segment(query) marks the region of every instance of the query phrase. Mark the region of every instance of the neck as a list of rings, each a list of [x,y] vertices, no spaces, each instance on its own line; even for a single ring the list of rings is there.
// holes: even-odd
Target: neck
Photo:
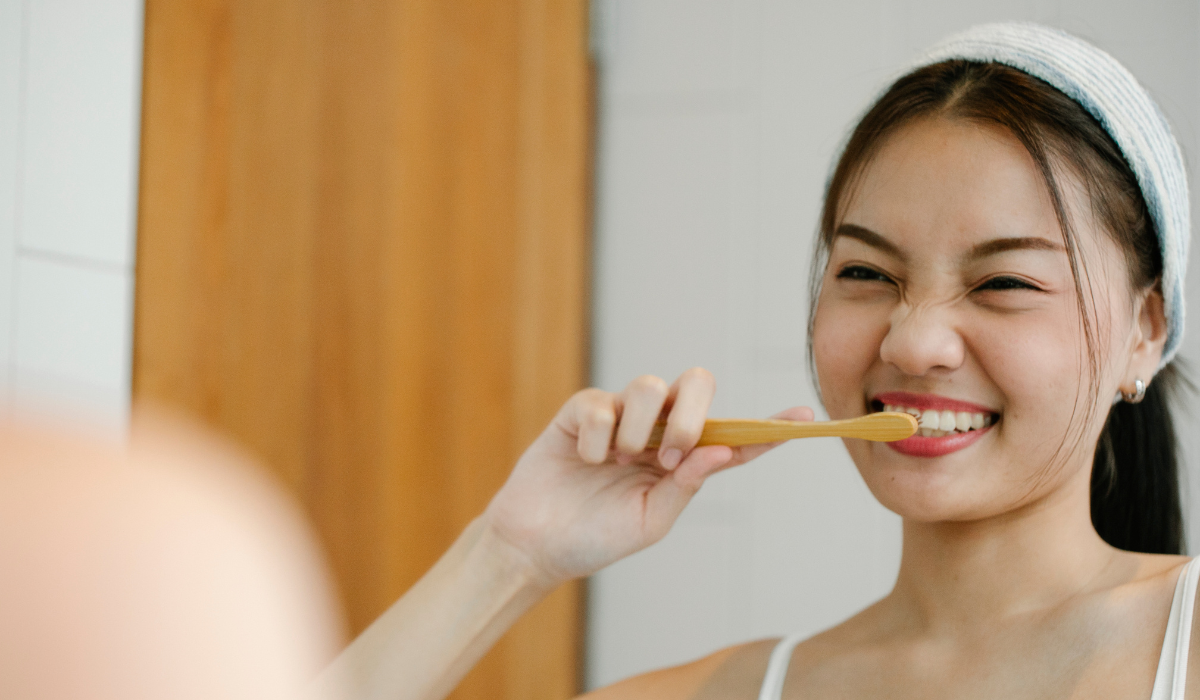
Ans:
[[[950,629],[987,620],[999,620],[1011,615],[1048,609],[1089,588],[1112,561],[1117,550],[1106,544],[1095,531],[1090,518],[1089,482],[1063,485],[1042,499],[1001,515],[968,522],[921,523],[905,519],[901,571],[889,600],[914,617],[921,627]],[[1089,476],[1089,470],[1081,469],[1082,476]]]

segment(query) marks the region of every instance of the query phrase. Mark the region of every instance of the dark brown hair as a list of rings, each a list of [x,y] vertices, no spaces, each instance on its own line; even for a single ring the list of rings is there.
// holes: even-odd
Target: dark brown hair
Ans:
[[[1077,445],[1095,412],[1109,408],[1107,397],[1098,396],[1098,371],[1101,361],[1096,320],[1092,314],[1091,287],[1056,175],[1066,170],[1084,186],[1095,220],[1106,230],[1126,257],[1131,290],[1144,290],[1159,283],[1162,264],[1154,226],[1135,177],[1116,144],[1100,124],[1075,101],[1038,78],[1002,64],[952,60],[920,68],[895,82],[863,117],[850,136],[828,184],[810,277],[809,358],[812,363],[812,325],[823,272],[839,220],[858,178],[887,137],[917,118],[944,117],[998,126],[1013,134],[1029,152],[1043,177],[1061,228],[1075,285],[1089,371],[1083,415],[1075,415],[1059,449]],[[1135,551],[1179,554],[1184,550],[1183,525],[1178,482],[1178,451],[1170,411],[1170,397],[1183,378],[1173,362],[1157,374],[1141,404],[1118,403],[1111,409],[1095,451],[1091,493],[1092,521],[1099,534],[1114,547]]]

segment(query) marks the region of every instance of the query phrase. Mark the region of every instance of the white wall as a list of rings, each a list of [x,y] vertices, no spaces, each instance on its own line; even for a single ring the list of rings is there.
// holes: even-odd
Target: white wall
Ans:
[[[594,383],[615,391],[641,372],[670,377],[695,364],[714,370],[720,387],[713,415],[764,416],[791,405],[815,402],[804,360],[808,257],[826,172],[834,147],[873,94],[913,55],[944,35],[982,21],[1029,19],[1056,25],[1091,39],[1120,59],[1149,87],[1172,120],[1195,172],[1200,95],[1200,9],[1195,2],[900,0],[797,2],[793,0],[594,0],[594,40],[601,67],[594,350]],[[792,442],[754,465],[714,477],[663,542],[595,576],[590,591],[587,677],[591,688],[649,669],[682,662],[737,641],[827,627],[889,591],[898,563],[899,521],[872,499],[837,440]],[[1183,354],[1200,367],[1200,330],[1193,328]],[[1189,295],[1193,309],[1200,308],[1200,285],[1194,271]],[[1200,519],[1191,518],[1191,541],[1200,543]]]
[[[0,396],[4,402],[86,416],[107,425],[122,425],[127,417],[130,392],[131,321],[141,79],[142,3],[136,0],[0,0]]]

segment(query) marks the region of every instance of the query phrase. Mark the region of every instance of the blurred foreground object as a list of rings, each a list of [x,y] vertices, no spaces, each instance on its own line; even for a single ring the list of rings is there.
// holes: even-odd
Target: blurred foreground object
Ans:
[[[0,654],[0,698],[138,700],[153,698],[289,699],[305,697],[306,686],[337,651],[339,627],[323,563],[294,506],[265,479],[251,461],[221,441],[166,418],[137,411],[127,444],[7,417],[0,418]]]

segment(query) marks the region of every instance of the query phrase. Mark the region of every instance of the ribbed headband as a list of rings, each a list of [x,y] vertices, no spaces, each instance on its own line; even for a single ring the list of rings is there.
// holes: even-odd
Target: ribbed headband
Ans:
[[[1184,284],[1190,235],[1190,215],[1187,179],[1181,151],[1161,110],[1132,74],[1109,54],[1066,32],[1035,24],[1014,22],[980,25],[944,40],[918,59],[908,71],[952,59],[1005,64],[1043,80],[1076,101],[1100,123],[1120,149],[1138,181],[1156,230],[1163,263],[1162,286],[1167,324],[1167,336],[1160,368],[1172,359],[1180,345],[1184,328]]]

